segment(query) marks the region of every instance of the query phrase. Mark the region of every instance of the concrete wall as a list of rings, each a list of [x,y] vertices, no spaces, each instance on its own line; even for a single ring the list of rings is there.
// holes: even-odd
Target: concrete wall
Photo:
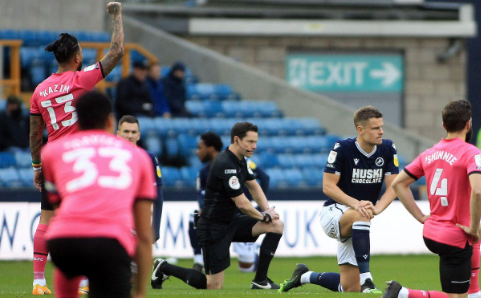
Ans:
[[[107,15],[106,8],[107,1],[103,0],[42,0],[38,1],[30,0],[0,0],[0,29],[21,29],[44,30],[81,30],[100,31],[104,30],[104,19]]]
[[[405,117],[404,122],[407,129],[437,141],[446,133],[441,126],[441,111],[447,102],[457,99],[466,98],[466,53],[464,47],[460,54],[452,58],[446,64],[441,64],[436,61],[436,56],[446,50],[449,45],[449,40],[445,38],[420,39],[414,38],[352,38],[318,37],[206,37],[184,36],[185,39],[237,60],[283,80],[286,78],[285,65],[286,55],[291,47],[297,50],[323,51],[330,50],[357,50],[361,51],[378,50],[402,50],[405,54],[405,96],[404,105]]]
[[[284,80],[268,74],[264,71],[247,65],[225,56],[167,33],[129,17],[124,17],[124,29],[127,42],[137,42],[159,57],[162,64],[170,64],[177,60],[182,60],[205,82],[224,82],[230,84],[246,98],[274,100],[288,117],[316,117],[327,127],[330,132],[342,135],[352,135],[356,133],[352,124],[352,119],[354,111],[327,98],[313,93],[302,91],[287,84]],[[433,145],[434,141],[416,135],[389,124],[385,124],[385,137],[393,140],[396,144],[400,153],[408,160],[412,159],[423,150]],[[255,39],[254,43],[263,42],[262,39]]]

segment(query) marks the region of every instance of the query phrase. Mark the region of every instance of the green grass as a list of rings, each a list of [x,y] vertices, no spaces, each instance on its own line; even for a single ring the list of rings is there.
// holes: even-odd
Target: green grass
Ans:
[[[385,281],[395,279],[403,285],[411,288],[427,290],[440,290],[438,266],[438,257],[433,255],[409,255],[405,256],[398,255],[394,256],[371,256],[371,271],[374,277],[376,285],[383,290]],[[255,297],[273,295],[281,295],[275,291],[250,290],[250,283],[255,273],[240,273],[237,268],[237,261],[233,258],[232,265],[226,272],[225,276],[224,289],[219,291],[205,291],[193,289],[179,280],[172,278],[164,282],[164,290],[157,290],[149,289],[148,297],[157,297],[163,295],[167,297],[185,297],[191,295],[195,297]],[[16,297],[31,297],[32,271],[32,262],[22,261],[2,261],[0,265],[0,297],[5,298]],[[308,258],[274,258],[269,271],[269,277],[278,283],[290,277],[298,262],[306,263],[311,271],[322,272],[329,271],[338,272],[337,263],[335,257],[310,257]],[[308,297],[321,294],[323,298],[340,298],[342,294],[329,291],[319,286],[309,284],[282,294]],[[53,290],[52,275],[52,266],[49,262],[46,271],[48,286]],[[188,267],[192,265],[192,260],[180,260],[178,265]],[[368,294],[353,293],[348,296],[355,297]]]

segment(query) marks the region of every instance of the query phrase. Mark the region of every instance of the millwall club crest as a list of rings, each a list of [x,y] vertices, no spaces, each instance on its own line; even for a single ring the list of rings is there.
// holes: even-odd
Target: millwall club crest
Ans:
[[[358,158],[354,158],[355,165],[357,165],[359,161],[359,159]]]
[[[382,167],[384,164],[384,159],[382,157],[378,157],[375,161],[375,163],[378,167]]]

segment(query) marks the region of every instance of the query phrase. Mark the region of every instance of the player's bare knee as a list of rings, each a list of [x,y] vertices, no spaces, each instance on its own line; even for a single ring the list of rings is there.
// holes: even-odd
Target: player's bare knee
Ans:
[[[273,233],[282,234],[284,229],[284,225],[283,221],[280,220],[276,220],[269,224],[268,224],[265,232],[268,233]]]
[[[361,286],[359,285],[345,285],[347,286],[342,285],[343,289],[343,292],[360,292],[361,290]]]

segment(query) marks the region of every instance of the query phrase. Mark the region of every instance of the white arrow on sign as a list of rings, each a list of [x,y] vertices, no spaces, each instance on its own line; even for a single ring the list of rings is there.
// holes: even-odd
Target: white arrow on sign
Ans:
[[[369,75],[373,78],[379,78],[383,79],[382,84],[384,86],[389,86],[391,85],[398,80],[401,76],[401,72],[391,63],[387,62],[383,62],[382,65],[383,65],[383,69],[379,69],[371,70]]]

